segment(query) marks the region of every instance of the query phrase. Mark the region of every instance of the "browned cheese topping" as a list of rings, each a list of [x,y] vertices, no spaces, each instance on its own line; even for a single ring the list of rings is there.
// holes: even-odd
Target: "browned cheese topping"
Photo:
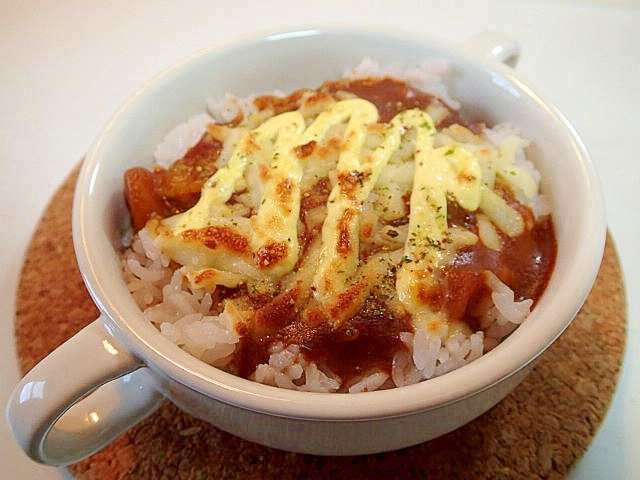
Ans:
[[[508,138],[497,148],[484,139],[485,125],[467,123],[438,97],[418,91],[399,80],[371,78],[326,82],[318,90],[301,90],[285,97],[263,96],[254,100],[258,112],[247,119],[240,115],[228,124],[212,124],[199,142],[169,168],[133,168],[125,174],[125,195],[135,230],[149,229],[176,266],[182,268],[191,288],[207,289],[214,297],[214,314],[232,305],[241,339],[230,366],[233,373],[246,377],[269,358],[268,347],[275,341],[299,345],[304,356],[340,376],[346,383],[370,370],[389,371],[395,352],[406,347],[399,335],[417,328],[440,329],[443,324],[468,332],[479,330],[480,314],[492,294],[485,277],[489,270],[513,290],[515,300],[540,298],[555,262],[556,243],[550,216],[536,218],[530,205],[538,191],[529,174],[515,163]]]

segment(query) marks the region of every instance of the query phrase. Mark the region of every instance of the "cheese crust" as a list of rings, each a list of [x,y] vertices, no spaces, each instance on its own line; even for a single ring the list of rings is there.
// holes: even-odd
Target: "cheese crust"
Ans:
[[[497,146],[465,127],[455,125],[438,130],[436,122],[442,120],[442,108],[405,109],[383,122],[375,103],[349,94],[343,99],[312,93],[299,101],[298,109],[272,115],[262,111],[233,127],[210,125],[208,133],[221,142],[228,158],[220,158],[217,170],[203,185],[198,203],[181,213],[149,222],[146,226],[159,249],[179,266],[192,289],[240,288],[278,294],[289,291],[296,316],[314,326],[325,321],[336,328],[361,309],[366,299],[374,295],[384,298],[385,305],[399,315],[411,315],[414,325],[445,325],[460,320],[448,318],[440,302],[433,300],[439,296],[440,273],[453,261],[459,251],[480,241],[499,251],[502,238],[522,235],[527,217],[495,188],[499,183],[525,203],[537,195],[537,180],[516,162],[517,137],[507,137]],[[447,208],[452,204],[479,216],[478,229],[449,224]],[[325,203],[301,208],[322,181],[328,193]],[[262,332],[254,312],[245,315],[251,330]]]

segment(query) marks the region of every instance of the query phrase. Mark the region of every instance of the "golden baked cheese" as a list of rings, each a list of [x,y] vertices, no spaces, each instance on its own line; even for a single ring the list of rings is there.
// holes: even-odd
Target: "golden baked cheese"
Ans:
[[[526,198],[530,198],[538,192],[535,179],[515,162],[515,147],[508,138],[500,148],[494,148],[468,130],[455,125],[448,132],[438,133],[434,122],[427,112],[417,109],[402,110],[388,122],[381,122],[375,104],[360,97],[331,102],[318,115],[307,118],[299,111],[291,111],[270,117],[254,129],[237,125],[229,159],[206,181],[197,204],[186,211],[148,224],[161,251],[180,264],[192,288],[236,287],[243,284],[275,284],[299,268],[302,272],[300,236],[300,208],[308,175],[317,175],[312,166],[306,166],[300,152],[306,146],[316,147],[324,142],[337,148],[337,157],[327,173],[332,182],[313,265],[306,267],[303,282],[317,302],[330,306],[353,302],[345,311],[354,312],[380,279],[380,269],[365,268],[360,249],[360,240],[366,227],[366,209],[383,171],[393,157],[400,166],[410,165],[412,180],[409,203],[410,216],[401,258],[378,252],[378,261],[398,262],[395,296],[417,323],[441,318],[428,301],[430,289],[435,288],[439,278],[432,273],[445,266],[460,248],[478,242],[478,235],[464,228],[448,226],[447,203],[453,201],[469,212],[482,211],[480,227],[499,249],[499,240],[494,228],[513,238],[523,232],[524,222],[522,215],[492,189],[497,175]],[[332,322],[340,323],[347,315],[327,315]],[[236,195],[244,195],[252,206],[233,200]]]

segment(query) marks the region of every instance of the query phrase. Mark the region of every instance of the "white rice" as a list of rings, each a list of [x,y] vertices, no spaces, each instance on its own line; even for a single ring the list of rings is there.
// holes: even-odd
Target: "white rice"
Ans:
[[[211,295],[189,290],[179,270],[173,272],[164,258],[151,243],[144,244],[140,235],[135,235],[132,247],[123,255],[123,267],[129,288],[149,321],[156,325],[164,336],[188,352],[212,365],[223,367],[233,353],[240,337],[233,328],[233,313],[226,310],[217,316],[207,315],[212,306]],[[493,303],[482,318],[481,330],[467,336],[461,333],[452,334],[443,342],[440,335],[428,333],[427,329],[419,329],[415,332],[403,332],[400,336],[409,351],[398,351],[393,360],[391,377],[381,371],[372,372],[349,387],[350,393],[375,390],[391,381],[394,386],[408,385],[446,373],[475,359],[498,344],[500,340],[513,331],[529,314],[532,300],[514,301],[513,292],[493,274],[487,274],[486,282],[493,292],[491,296]],[[306,362],[297,345],[284,346],[277,344],[271,348],[268,364],[260,364],[250,379],[280,387],[307,391],[334,392],[340,387],[341,381],[329,373],[322,372],[313,362]]]
[[[123,270],[129,289],[148,320],[154,324],[165,337],[188,352],[208,363],[224,369],[241,338],[233,327],[236,313],[230,306],[218,315],[212,315],[212,299],[210,294],[188,288],[180,270],[173,270],[167,257],[155,247],[153,239],[143,228],[131,241],[131,245],[122,256]],[[486,306],[482,316],[481,330],[470,334],[459,332],[444,336],[424,328],[401,333],[401,339],[407,348],[395,354],[390,375],[381,371],[369,372],[347,388],[350,393],[364,392],[384,388],[408,385],[446,373],[476,359],[495,346],[528,316],[533,300],[515,301],[513,291],[493,274],[488,272],[484,280],[492,292],[492,304]],[[336,392],[341,386],[341,380],[330,372],[322,371],[315,363],[307,361],[297,345],[285,346],[278,342],[270,347],[268,362],[258,366],[250,378],[255,381],[284,388],[320,392]],[[175,127],[155,149],[155,161],[164,168],[184,156],[188,149],[197,143],[211,122],[228,122],[241,113],[246,115],[254,111],[253,98],[241,99],[227,94],[223,99],[207,101],[209,110]],[[345,74],[360,77],[389,73],[424,91],[436,93],[456,109],[459,103],[450,99],[440,81],[446,70],[445,63],[431,62],[410,70],[382,70],[378,64],[367,58],[360,65]],[[496,146],[513,133],[521,133],[512,124],[502,124],[487,132],[485,137]],[[524,156],[525,140],[516,148],[517,163],[538,176],[533,166]],[[548,206],[539,195],[534,200],[536,215],[549,214]],[[491,244],[492,231],[486,230],[485,241]]]
[[[154,152],[154,157],[158,165],[167,168],[174,162],[184,157],[188,150],[197,144],[206,130],[207,125],[221,119],[222,118],[214,118],[205,111],[176,126],[165,136],[162,142],[158,144]]]

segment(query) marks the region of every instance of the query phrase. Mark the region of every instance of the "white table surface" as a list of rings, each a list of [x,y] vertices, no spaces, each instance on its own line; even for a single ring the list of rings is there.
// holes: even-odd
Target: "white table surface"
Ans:
[[[640,344],[640,133],[640,2],[619,0],[601,1],[562,0],[550,1],[395,0],[383,3],[345,0],[301,1],[109,0],[0,0],[0,200],[2,224],[0,231],[0,283],[3,294],[0,298],[0,405],[5,406],[10,390],[19,377],[13,335],[15,292],[26,248],[39,218],[53,193],[81,158],[114,110],[148,79],[181,58],[210,45],[240,36],[281,28],[334,23],[394,26],[424,31],[453,40],[463,40],[484,29],[497,29],[519,40],[523,51],[518,68],[525,80],[545,94],[568,116],[584,139],[599,172],[606,198],[609,224],[624,268],[628,302],[628,339],[622,375],[610,409],[589,450],[570,475],[576,479],[640,479],[640,355],[636,349]],[[0,421],[0,478],[51,479],[65,478],[65,471],[33,464],[14,444],[3,417]]]

